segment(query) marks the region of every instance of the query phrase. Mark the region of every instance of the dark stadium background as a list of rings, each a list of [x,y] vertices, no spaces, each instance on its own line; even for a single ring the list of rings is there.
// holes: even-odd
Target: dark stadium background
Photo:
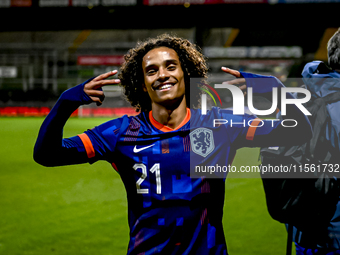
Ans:
[[[223,0],[201,1],[166,0],[147,1],[132,0],[127,1],[109,0],[1,0],[0,5],[0,104],[2,115],[14,114],[19,110],[15,108],[7,109],[4,114],[4,107],[45,107],[40,115],[44,115],[53,104],[62,91],[100,73],[119,67],[121,56],[139,40],[165,32],[169,32],[185,37],[199,45],[204,51],[209,47],[226,48],[236,51],[231,55],[208,55],[212,76],[219,81],[224,78],[219,68],[223,65],[242,70],[275,75],[279,77],[290,78],[300,77],[303,64],[314,59],[317,53],[318,59],[325,60],[325,38],[329,37],[340,24],[337,12],[340,6],[340,1],[284,0]],[[281,46],[285,48],[296,47],[301,51],[301,55],[289,56],[272,54],[264,56],[258,53],[253,56],[248,55],[239,57],[237,49],[250,51],[250,47],[266,47]],[[130,112],[126,103],[119,96],[121,91],[117,88],[110,92],[114,100],[106,100],[106,107],[123,107],[123,112]],[[99,57],[99,63],[93,65],[81,64],[78,57]],[[105,62],[105,56],[118,56],[115,64]],[[26,110],[21,110],[19,115]]]

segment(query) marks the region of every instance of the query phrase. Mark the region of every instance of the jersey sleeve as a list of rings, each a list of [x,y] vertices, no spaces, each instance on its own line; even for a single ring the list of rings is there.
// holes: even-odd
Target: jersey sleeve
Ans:
[[[297,126],[303,126],[303,123],[298,123],[303,120],[297,120],[290,125],[283,123],[284,120],[280,119],[262,119],[252,114],[234,115],[229,111],[221,110],[219,116],[224,122],[223,124],[227,131],[231,143],[235,148],[248,147],[255,147],[278,146],[299,144],[305,142],[306,138],[310,131],[308,127],[302,133],[302,129]]]
[[[258,119],[254,116],[244,116],[248,119],[247,126],[240,134],[239,140],[239,144],[243,146],[258,147],[274,146],[293,145],[297,145],[305,142],[312,137],[312,132],[311,126],[307,117],[295,104],[287,104],[286,107],[287,114],[280,119],[266,119],[262,120]],[[277,88],[280,90],[285,87],[280,80],[272,76],[267,76],[241,72],[242,76],[246,79],[247,87],[249,88],[253,88],[253,92],[266,98],[271,101],[271,96],[273,88]],[[290,93],[286,92],[285,96],[288,100],[296,98]],[[278,97],[280,100],[280,91]],[[255,119],[250,122],[251,118]]]
[[[119,138],[121,128],[123,124],[128,122],[128,117],[124,115],[124,117],[106,122],[92,129],[88,130],[83,133],[78,135],[79,136],[72,138],[75,140],[80,139],[87,156],[89,164],[99,160],[109,160],[113,155],[115,151],[116,144]]]
[[[257,117],[253,115],[244,116],[245,121],[245,125],[241,129],[237,138],[235,139],[234,144],[238,147],[253,147],[272,146],[276,146],[280,145],[285,142],[280,133],[280,132],[284,131],[280,127],[280,120],[265,120]],[[282,131],[276,131],[280,129]]]
[[[41,125],[34,148],[33,155],[34,160],[41,165],[49,167],[85,163],[86,161],[86,155],[80,139],[63,139],[63,129],[67,120],[76,109],[81,105],[92,103],[92,99],[84,92],[84,85],[92,79],[90,79],[83,83],[64,91]]]
[[[249,114],[239,115],[235,115],[229,110],[222,110],[222,108],[219,112],[219,117],[222,123],[225,127],[231,144],[237,148],[248,146],[252,147],[257,145],[253,141],[258,139],[254,137],[264,134],[270,133],[271,129],[269,125],[261,119],[256,117],[255,115]]]

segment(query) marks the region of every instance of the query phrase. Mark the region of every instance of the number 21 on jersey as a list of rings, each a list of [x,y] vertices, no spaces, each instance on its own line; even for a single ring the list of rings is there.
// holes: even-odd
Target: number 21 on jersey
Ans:
[[[138,195],[139,194],[149,194],[149,189],[145,189],[141,188],[141,184],[144,182],[148,175],[148,171],[146,166],[144,164],[140,163],[136,163],[133,167],[135,171],[136,170],[141,169],[142,173],[141,177],[136,181],[136,186]],[[156,180],[156,187],[157,185],[156,192],[157,194],[161,194],[161,182],[160,169],[160,165],[159,163],[155,163],[149,171],[153,174],[155,174]]]

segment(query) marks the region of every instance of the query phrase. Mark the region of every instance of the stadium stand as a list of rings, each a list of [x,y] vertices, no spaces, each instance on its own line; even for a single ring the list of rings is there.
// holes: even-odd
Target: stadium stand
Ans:
[[[30,1],[8,1],[0,7],[0,21],[6,25],[0,33],[0,106],[3,110],[8,107],[51,108],[61,92],[89,78],[110,70],[119,68],[123,55],[138,41],[166,32],[173,33],[197,43],[208,58],[211,73],[214,78],[213,82],[222,82],[226,77],[219,71],[222,65],[241,70],[273,74],[281,78],[293,77],[299,74],[299,66],[305,62],[310,61],[318,50],[321,39],[326,35],[329,23],[336,28],[337,24],[331,13],[335,4],[318,4],[318,10],[328,10],[328,24],[321,22],[326,19],[320,17],[318,26],[306,26],[286,17],[298,14],[301,19],[306,18],[315,12],[315,8],[309,8],[308,13],[304,11],[309,6],[282,4],[275,4],[275,1],[258,1],[259,4],[218,4],[222,1],[209,1],[216,4],[204,4],[200,7],[196,1],[186,1],[183,5],[178,1],[98,1],[94,4],[90,1],[75,1],[76,7],[71,7],[73,1],[28,0]],[[129,105],[121,98],[122,91],[117,86],[105,102],[104,108],[117,108],[128,109]],[[170,14],[176,13],[176,17],[186,17],[183,19],[174,19],[170,22],[154,22],[154,13]],[[6,22],[19,14],[25,22]],[[137,22],[126,22],[126,15],[132,15]],[[247,13],[247,19],[238,19],[237,13]],[[207,18],[206,12],[214,14],[214,18]],[[73,17],[82,17],[80,22]],[[83,17],[91,17],[91,22]],[[56,4],[62,7],[52,8]],[[59,21],[50,23],[51,19]],[[241,3],[248,1],[237,1]]]

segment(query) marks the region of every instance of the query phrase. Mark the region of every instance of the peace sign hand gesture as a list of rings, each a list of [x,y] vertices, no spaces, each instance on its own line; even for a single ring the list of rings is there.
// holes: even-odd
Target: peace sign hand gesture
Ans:
[[[84,92],[90,97],[93,102],[96,102],[97,106],[99,106],[102,104],[105,97],[103,90],[102,92],[102,87],[104,86],[111,85],[115,85],[120,83],[120,79],[106,79],[114,75],[119,71],[115,70],[100,75],[85,84],[84,88]]]

